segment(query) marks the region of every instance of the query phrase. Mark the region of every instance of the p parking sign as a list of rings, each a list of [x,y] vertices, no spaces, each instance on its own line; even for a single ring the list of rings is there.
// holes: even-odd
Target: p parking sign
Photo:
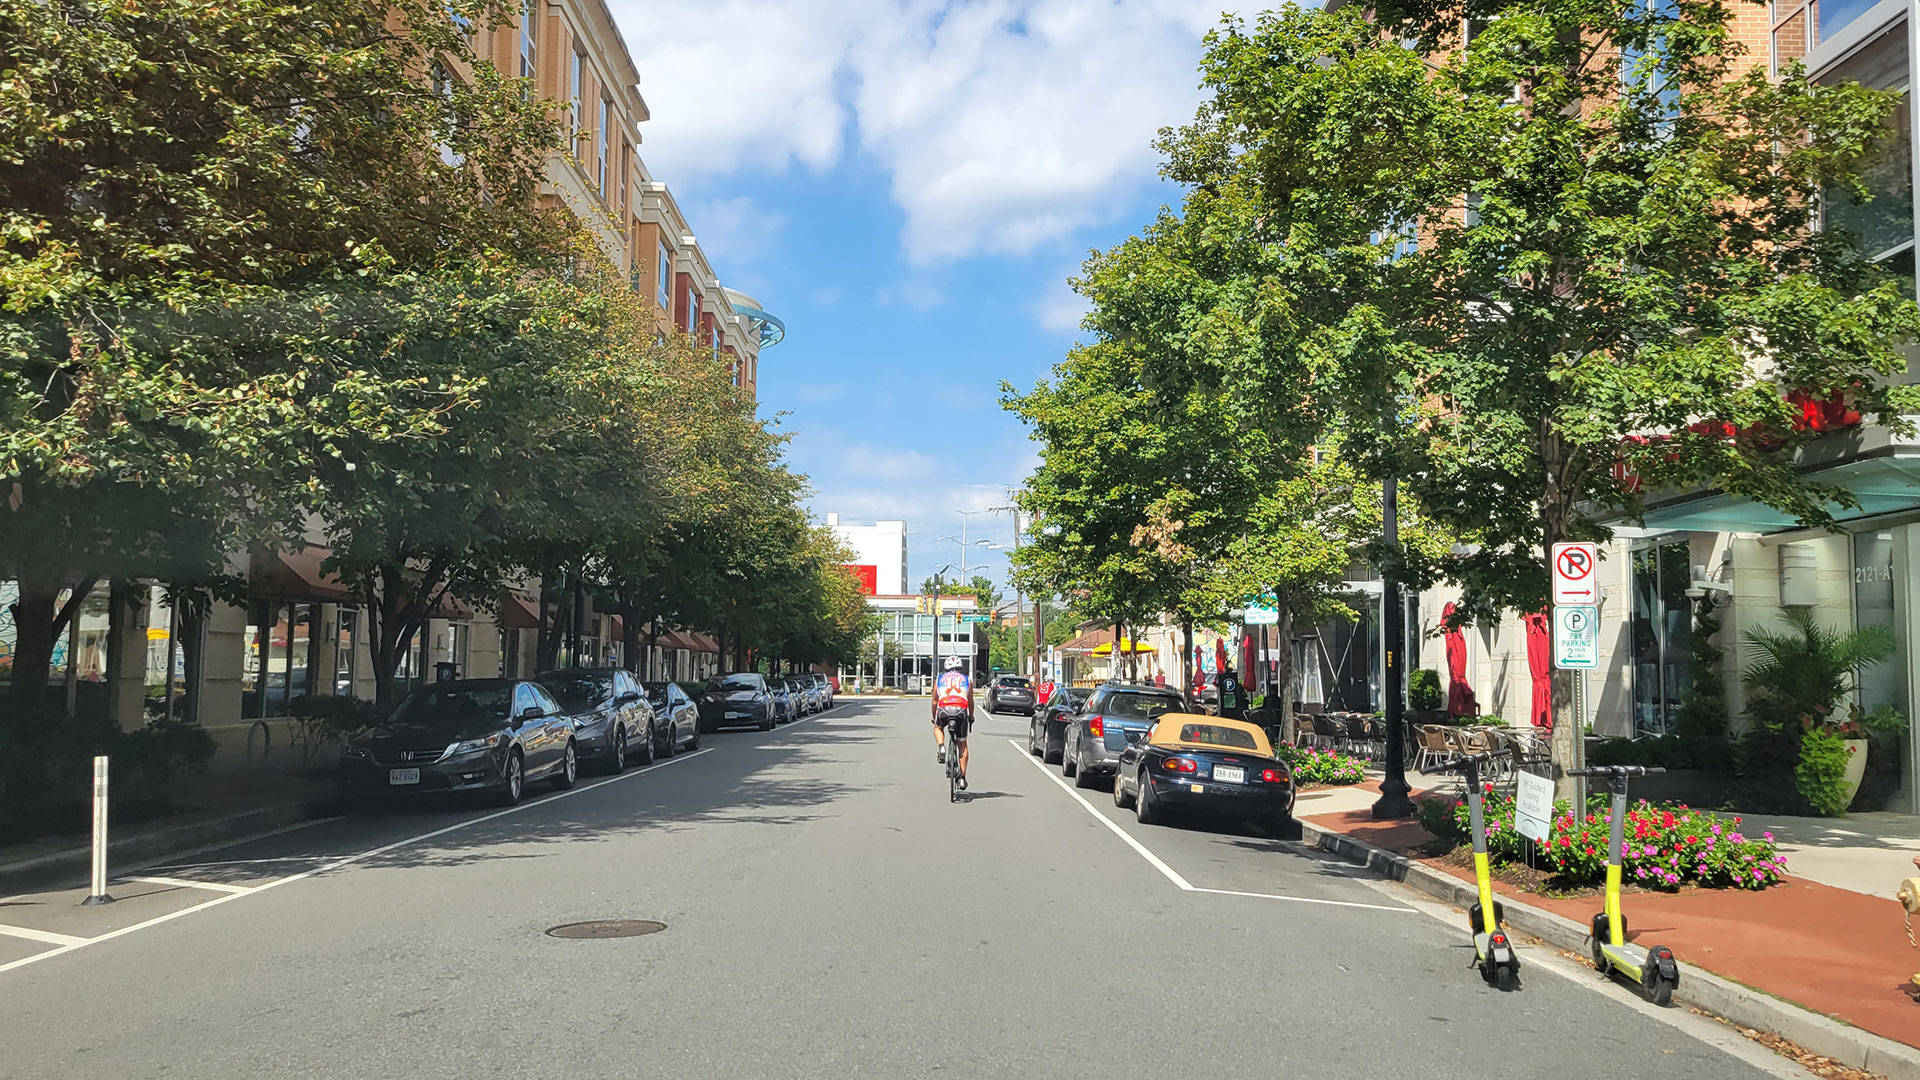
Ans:
[[[1559,669],[1591,669],[1598,666],[1599,621],[1597,604],[1555,605],[1552,611],[1552,630],[1554,666]]]

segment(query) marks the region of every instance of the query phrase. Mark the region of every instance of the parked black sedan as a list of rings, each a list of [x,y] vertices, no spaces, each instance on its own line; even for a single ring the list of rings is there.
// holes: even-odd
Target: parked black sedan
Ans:
[[[1030,716],[1035,714],[1037,698],[1031,679],[1018,675],[1001,675],[994,678],[989,686],[986,698],[986,712],[996,715],[1005,712],[1020,713]]]
[[[699,709],[691,697],[677,684],[670,682],[649,682],[642,685],[654,712],[657,724],[666,734],[662,741],[660,756],[671,757],[684,743],[688,749],[698,749],[700,733],[710,729],[701,721]]]
[[[700,720],[709,731],[728,726],[754,726],[764,730],[772,730],[778,718],[774,692],[767,679],[757,672],[741,672],[718,675],[709,681],[706,692],[699,703]]]
[[[1030,719],[1028,752],[1049,764],[1057,764],[1061,762],[1065,744],[1067,729],[1073,715],[1078,712],[1092,694],[1091,688],[1064,687],[1055,690],[1045,706],[1041,707]]]
[[[340,776],[346,788],[369,792],[440,792],[491,791],[504,805],[519,803],[527,783],[548,778],[557,790],[574,786],[578,765],[573,720],[547,690],[535,682],[500,679],[450,681],[421,687],[404,698],[387,721],[352,739],[342,755]]]
[[[632,675],[624,670],[605,668],[569,668],[537,673],[533,679],[551,693],[573,718],[575,742],[582,760],[593,760],[610,773],[620,774],[631,759],[642,765],[650,764],[663,747],[664,739],[652,709]]]
[[[1169,810],[1176,808],[1252,821],[1274,835],[1292,837],[1295,827],[1292,813],[1296,794],[1290,765],[1275,757],[1264,730],[1248,722],[1202,714],[1171,713],[1160,716],[1147,736],[1123,750],[1114,786],[1114,802],[1119,808],[1133,807],[1141,824],[1161,823]]]

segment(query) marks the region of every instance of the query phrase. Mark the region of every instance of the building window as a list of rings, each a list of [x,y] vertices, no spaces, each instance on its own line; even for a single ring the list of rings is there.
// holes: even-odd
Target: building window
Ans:
[[[1822,201],[1822,226],[1847,232],[1863,257],[1882,266],[1901,280],[1909,295],[1913,295],[1915,227],[1913,213],[1911,111],[1904,103],[1888,116],[1889,133],[1872,159],[1865,164],[1862,177],[1872,197],[1863,203],[1844,190],[1829,190]],[[1819,82],[1830,84],[1852,81],[1868,88],[1908,90],[1907,28],[1902,24],[1888,30],[1833,70],[1822,74]]]
[[[582,126],[583,112],[583,79],[585,64],[584,54],[576,48],[573,53],[569,78],[569,97],[571,113],[570,121],[574,138],[577,140]],[[574,149],[577,154],[577,145]]]
[[[524,91],[530,98],[535,91],[532,84],[536,71],[537,17],[536,8],[546,0],[527,0],[522,14],[519,55],[520,77],[530,82]]]
[[[687,321],[685,329],[689,334],[694,333],[699,321],[700,297],[691,284],[688,286]]]
[[[437,147],[440,160],[451,168],[463,164],[463,156],[453,146],[451,136],[458,125],[457,109],[454,101],[455,85],[452,76],[443,68],[437,65],[432,70],[432,82],[441,99],[443,110],[441,121],[446,127],[449,137],[439,141]]]
[[[624,221],[629,208],[628,196],[629,188],[631,159],[630,155],[621,155],[619,199],[618,203]]]
[[[1392,240],[1393,244],[1388,260],[1392,261],[1417,252],[1418,248],[1417,224],[1410,221],[1402,225],[1393,225],[1386,229],[1376,230],[1370,234],[1370,243],[1377,246]]]
[[[609,135],[609,124],[611,113],[611,102],[606,96],[600,98],[598,122],[596,137],[596,183],[604,199],[607,193],[607,171]]]
[[[1633,551],[1631,584],[1632,716],[1634,737],[1667,734],[1673,730],[1675,714],[1690,682],[1692,606],[1685,594],[1691,580],[1690,545],[1683,541]]]
[[[1679,113],[1679,86],[1670,77],[1659,59],[1666,50],[1666,38],[1663,34],[1654,34],[1649,52],[1633,49],[1623,49],[1621,59],[1621,75],[1624,89],[1644,99],[1647,111],[1656,118],[1656,130],[1662,134]],[[1641,19],[1648,23],[1661,24],[1670,23],[1678,19],[1676,0],[1643,0]]]
[[[709,334],[710,338],[710,349],[713,357],[717,362],[721,353],[721,336],[717,326],[710,328]]]
[[[671,311],[672,256],[669,248],[663,243],[658,250],[658,278],[657,297],[662,308]]]

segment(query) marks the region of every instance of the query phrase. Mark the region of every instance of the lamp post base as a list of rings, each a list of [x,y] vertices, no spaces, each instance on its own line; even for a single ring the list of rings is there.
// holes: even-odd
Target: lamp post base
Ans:
[[[81,906],[98,906],[115,902],[115,898],[107,894],[104,893],[96,895],[90,895],[81,901]]]
[[[1382,783],[1382,796],[1370,807],[1374,819],[1393,819],[1412,817],[1415,812],[1415,807],[1409,796],[1411,788],[1404,779],[1397,780],[1389,778]]]

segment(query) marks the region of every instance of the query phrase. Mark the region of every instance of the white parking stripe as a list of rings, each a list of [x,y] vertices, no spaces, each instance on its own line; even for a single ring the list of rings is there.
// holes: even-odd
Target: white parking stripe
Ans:
[[[1246,897],[1402,913],[1414,913],[1414,909],[1403,906],[1391,906],[1283,895],[1217,889],[1194,886],[1085,798],[1063,779],[1047,769],[1041,760],[1033,758],[1017,739],[1007,739],[1008,743],[1018,751],[1023,759],[1032,764],[1090,813],[1093,817],[1117,836],[1180,889],[1186,892]]]
[[[240,892],[231,893],[90,938],[67,938],[54,949],[0,965],[0,973],[6,972],[177,919],[190,914],[295,882],[420,842],[568,798],[712,752],[707,748],[682,754],[646,767],[551,795],[541,800],[523,803],[351,855],[331,860],[313,869],[271,880]]]
[[[185,888],[230,893],[244,893],[253,891],[254,887],[223,883],[205,882],[158,876],[130,876],[117,880],[154,884],[180,888]]]
[[[83,943],[88,939],[23,927],[0,924],[0,934],[47,944],[71,947]]]

